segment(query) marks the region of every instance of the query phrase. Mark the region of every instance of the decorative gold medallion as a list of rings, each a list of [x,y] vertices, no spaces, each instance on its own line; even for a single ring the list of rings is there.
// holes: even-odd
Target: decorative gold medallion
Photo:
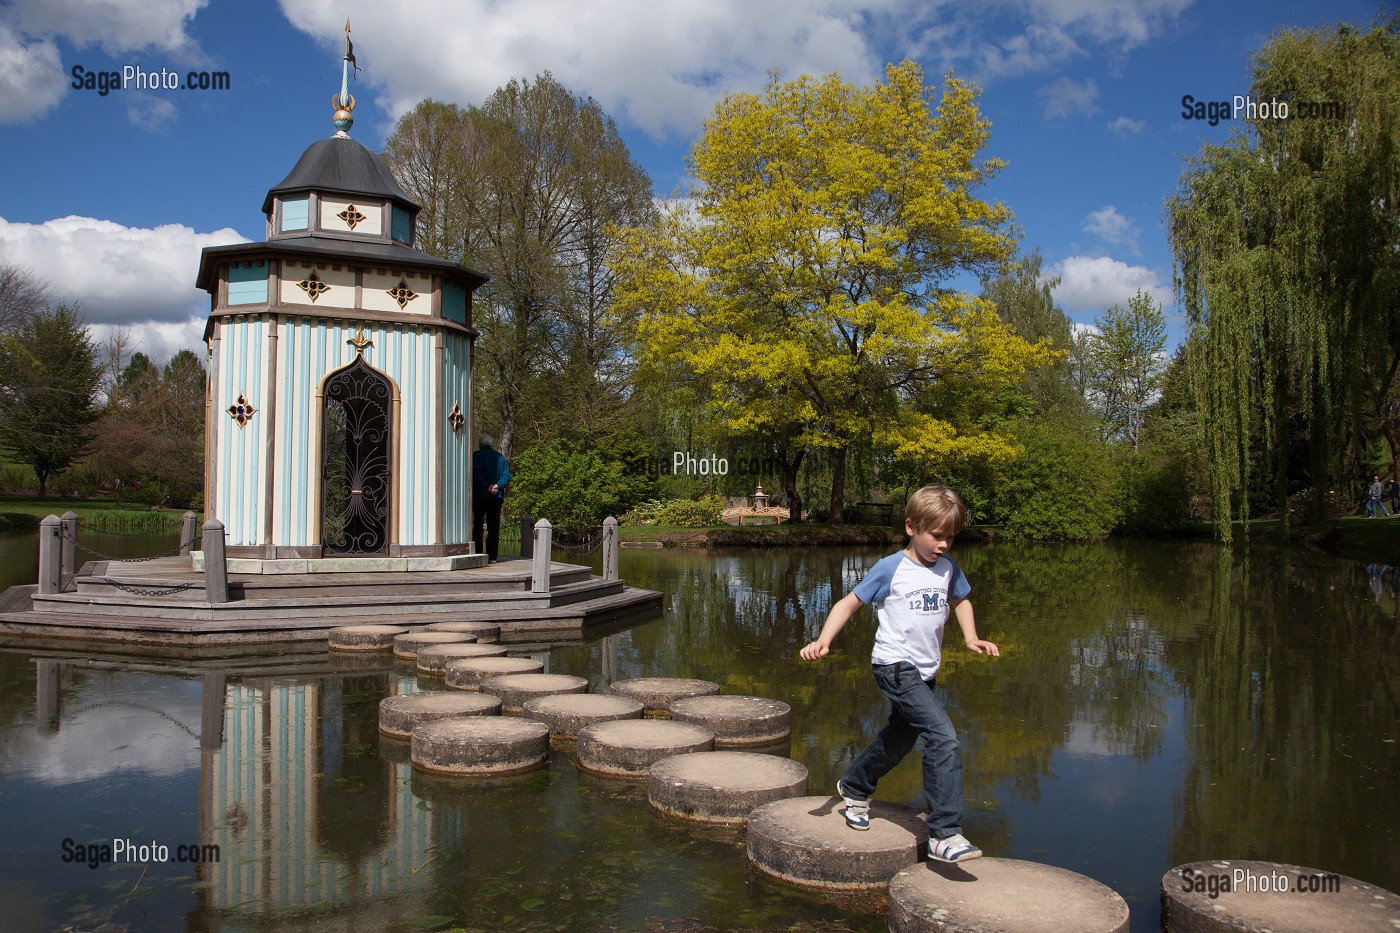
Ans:
[[[326,285],[313,270],[305,279],[297,283],[300,288],[305,292],[313,303],[323,294],[330,290],[330,286]]]
[[[239,427],[243,428],[258,410],[246,400],[246,394],[240,393],[237,400],[236,404],[230,406],[227,410]]]
[[[448,416],[449,423],[454,434],[458,434],[465,423],[465,417],[461,409],[460,402],[454,402],[453,407]]]
[[[386,291],[394,299],[402,310],[407,303],[417,298],[419,293],[414,292],[407,284],[406,279],[401,279],[396,287]]]
[[[353,232],[358,223],[365,221],[368,217],[359,212],[354,204],[349,204],[346,208],[336,215],[343,220]]]

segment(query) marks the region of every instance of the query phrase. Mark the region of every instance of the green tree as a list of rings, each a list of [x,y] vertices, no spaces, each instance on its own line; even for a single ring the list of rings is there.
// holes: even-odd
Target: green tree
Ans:
[[[627,430],[630,359],[621,345],[624,330],[613,305],[614,274],[608,262],[616,225],[644,224],[653,214],[650,179],[631,157],[614,124],[594,100],[576,97],[548,73],[531,80],[514,80],[491,95],[481,106],[464,108],[427,100],[401,119],[386,144],[385,156],[396,177],[425,204],[419,225],[420,246],[432,253],[488,271],[493,280],[475,294],[475,325],[483,335],[478,344],[479,422],[495,430],[502,453],[558,439],[553,426],[566,425],[599,443]]]
[[[1292,104],[1288,119],[1251,120],[1223,144],[1207,146],[1186,165],[1179,191],[1167,204],[1168,227],[1176,262],[1176,285],[1189,319],[1188,370],[1203,415],[1217,518],[1229,518],[1234,504],[1247,515],[1248,499],[1239,495],[1250,483],[1250,433],[1257,424],[1263,467],[1272,461],[1274,497],[1283,516],[1292,484],[1311,485],[1319,512],[1328,488],[1354,470],[1370,438],[1383,434],[1394,458],[1400,458],[1400,398],[1397,394],[1397,360],[1400,356],[1400,250],[1400,113],[1400,15],[1365,32],[1351,26],[1277,33],[1254,59],[1251,98]],[[1290,479],[1289,421],[1302,420],[1306,476]]]
[[[1086,334],[1088,395],[1101,419],[1101,436],[1105,441],[1120,440],[1129,443],[1135,453],[1140,447],[1142,427],[1147,409],[1159,392],[1166,365],[1164,354],[1166,339],[1165,321],[1160,305],[1140,289],[1125,309],[1116,305],[1095,321],[1097,331]]]
[[[0,338],[0,444],[35,471],[41,497],[46,495],[48,478],[66,469],[84,454],[93,437],[89,427],[98,415],[95,403],[100,377],[96,350],[77,312],[64,304],[50,310],[36,312],[23,321],[16,331]]]
[[[982,276],[982,296],[994,305],[1001,320],[1018,336],[1030,342],[1043,342],[1061,355],[1053,363],[1027,373],[1022,386],[1034,417],[1085,415],[1085,396],[1076,386],[1069,356],[1075,345],[1071,320],[1054,302],[1052,291],[1060,284],[1060,276],[1045,275],[1042,270],[1043,259],[1037,247],[1007,270],[993,276]]]
[[[859,440],[873,438],[900,459],[932,471],[966,456],[1010,455],[1009,442],[983,426],[950,419],[945,411],[919,410],[929,384],[953,377],[1018,382],[1025,371],[1049,360],[1049,351],[1011,335],[988,305],[944,287],[957,272],[984,272],[998,266],[1012,251],[1009,210],[973,196],[1002,163],[979,157],[990,131],[975,106],[976,89],[950,76],[940,98],[927,86],[916,63],[889,66],[883,82],[860,88],[835,75],[784,82],[773,75],[763,95],[735,94],[720,101],[688,158],[696,184],[687,199],[673,201],[656,225],[632,230],[619,254],[622,305],[637,316],[638,351],[645,364],[682,380],[687,373],[702,384],[714,423],[734,436],[780,438],[794,463],[802,450],[823,450],[831,467],[829,521],[842,522],[848,454]]]

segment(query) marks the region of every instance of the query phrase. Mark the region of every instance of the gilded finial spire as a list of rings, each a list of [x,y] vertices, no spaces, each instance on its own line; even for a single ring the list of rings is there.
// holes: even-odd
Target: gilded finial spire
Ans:
[[[347,89],[352,67],[358,73],[358,65],[353,50],[353,45],[350,39],[350,21],[347,17],[345,29],[346,47],[343,58],[341,90],[338,95],[333,95],[332,103],[335,108],[333,122],[337,129],[336,137],[348,137],[348,131],[353,124],[352,113],[355,107],[355,100]]]

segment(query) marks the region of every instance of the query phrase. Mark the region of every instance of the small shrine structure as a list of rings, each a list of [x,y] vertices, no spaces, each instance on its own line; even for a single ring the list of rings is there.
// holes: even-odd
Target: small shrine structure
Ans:
[[[204,249],[196,283],[211,296],[211,310],[204,336],[208,349],[205,511],[226,527],[228,556],[256,560],[385,557],[442,557],[470,552],[473,330],[471,297],[487,276],[414,249],[415,220],[421,206],[403,190],[379,157],[349,136],[355,102],[347,90],[352,57],[347,26],[347,45],[340,93],[333,96],[335,134],[308,147],[289,173],[265,195],[266,241]]]

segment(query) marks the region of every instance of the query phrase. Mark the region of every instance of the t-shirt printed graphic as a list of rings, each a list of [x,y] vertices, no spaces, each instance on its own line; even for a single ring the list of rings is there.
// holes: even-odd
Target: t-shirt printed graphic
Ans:
[[[932,680],[940,667],[943,638],[951,603],[967,598],[971,588],[960,567],[946,554],[930,567],[909,558],[903,551],[880,560],[856,587],[853,593],[864,603],[873,603],[878,623],[871,663],[882,665],[905,661],[916,665],[923,680]]]

